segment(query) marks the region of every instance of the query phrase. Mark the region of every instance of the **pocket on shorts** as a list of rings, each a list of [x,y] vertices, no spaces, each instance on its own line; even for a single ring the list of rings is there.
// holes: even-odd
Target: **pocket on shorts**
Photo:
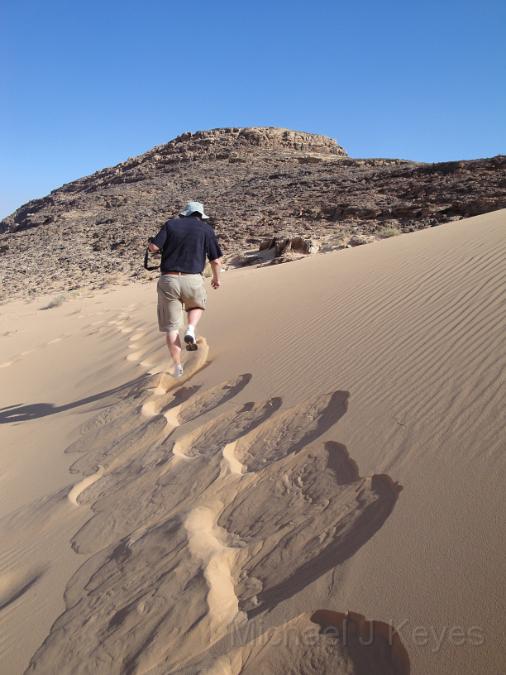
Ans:
[[[195,308],[206,308],[207,298],[207,293],[204,284],[203,278],[199,276],[199,277],[192,279],[188,285],[187,291],[184,298],[185,304],[185,309],[187,310]]]

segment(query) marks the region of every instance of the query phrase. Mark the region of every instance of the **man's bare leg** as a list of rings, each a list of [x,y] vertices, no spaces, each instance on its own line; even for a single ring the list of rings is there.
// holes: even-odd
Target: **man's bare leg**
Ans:
[[[176,366],[180,365],[181,361],[181,351],[182,347],[178,330],[171,330],[166,333],[166,340],[168,348],[175,365]]]
[[[196,327],[199,321],[202,316],[204,310],[203,310],[199,308],[195,308],[188,311],[188,325],[193,327],[194,328]]]
[[[203,310],[199,308],[195,308],[188,311],[188,324],[187,328],[185,332],[184,339],[188,350],[192,351],[198,348],[197,345],[195,333],[195,329],[203,313]]]

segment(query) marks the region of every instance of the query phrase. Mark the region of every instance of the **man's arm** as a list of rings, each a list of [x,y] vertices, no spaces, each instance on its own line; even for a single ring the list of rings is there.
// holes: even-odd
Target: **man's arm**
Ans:
[[[212,273],[212,279],[211,283],[212,287],[216,289],[220,287],[220,282],[221,260],[223,254],[213,231],[210,228],[207,244],[207,255],[211,265]]]
[[[166,224],[165,223],[156,236],[152,238],[149,238],[148,242],[148,250],[152,253],[156,253],[163,249],[165,243],[167,238],[167,233]]]
[[[216,289],[220,287],[221,283],[220,281],[221,263],[221,258],[218,258],[210,261],[212,272],[212,279],[211,283],[212,287]]]

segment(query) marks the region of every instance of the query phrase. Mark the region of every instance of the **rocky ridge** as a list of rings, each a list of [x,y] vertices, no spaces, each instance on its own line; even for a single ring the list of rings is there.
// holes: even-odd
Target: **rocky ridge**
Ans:
[[[259,263],[250,252],[258,249],[266,238],[284,241],[298,236],[315,243],[323,251],[354,243],[362,243],[386,233],[407,232],[506,207],[506,156],[487,159],[427,164],[395,159],[353,159],[332,139],[319,135],[269,127],[215,129],[182,135],[139,156],[60,187],[43,198],[26,203],[0,223],[0,252],[3,300],[82,288],[94,288],[154,277],[141,267],[146,240],[190,198],[205,202],[229,264]]]

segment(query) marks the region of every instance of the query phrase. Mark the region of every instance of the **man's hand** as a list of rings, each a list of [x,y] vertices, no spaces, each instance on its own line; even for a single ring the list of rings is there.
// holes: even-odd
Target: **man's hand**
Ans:
[[[220,287],[221,283],[219,279],[215,278],[213,278],[211,282],[211,286],[215,289],[217,289]]]

